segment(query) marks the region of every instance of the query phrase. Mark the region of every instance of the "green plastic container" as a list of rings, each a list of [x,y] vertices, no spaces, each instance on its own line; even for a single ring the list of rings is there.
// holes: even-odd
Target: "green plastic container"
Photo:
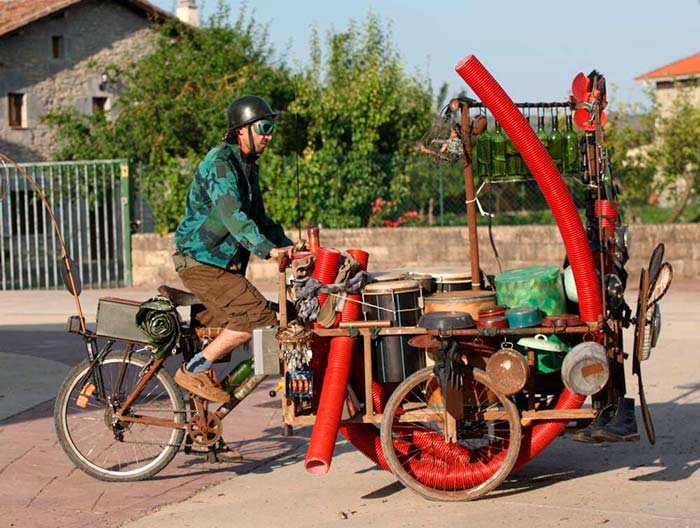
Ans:
[[[525,306],[536,306],[547,315],[553,315],[565,313],[565,298],[559,268],[555,266],[537,265],[505,271],[495,277],[497,303],[513,308]]]
[[[539,333],[538,336],[521,338],[517,343],[526,355],[528,349],[533,349],[537,351],[537,372],[544,374],[555,372],[560,370],[565,356],[570,348],[565,344],[555,335],[545,336]]]

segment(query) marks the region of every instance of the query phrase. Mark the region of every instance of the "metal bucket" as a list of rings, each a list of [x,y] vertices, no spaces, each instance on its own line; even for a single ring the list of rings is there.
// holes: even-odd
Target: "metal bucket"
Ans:
[[[609,376],[609,365],[607,353],[605,347],[595,341],[580,343],[573,347],[564,358],[561,369],[562,380],[567,389],[572,393],[589,396],[598,392],[607,384]]]

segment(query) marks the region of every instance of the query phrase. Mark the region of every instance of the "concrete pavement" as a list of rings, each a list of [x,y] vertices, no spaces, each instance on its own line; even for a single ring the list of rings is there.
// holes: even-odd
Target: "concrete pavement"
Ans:
[[[303,468],[303,451],[296,462],[279,467],[267,467],[223,482],[182,503],[171,505],[126,526],[130,528],[153,528],[163,526],[205,528],[278,526],[323,527],[348,526],[419,527],[438,525],[506,527],[536,526],[540,528],[567,526],[583,527],[607,525],[613,527],[700,527],[700,418],[700,338],[698,333],[700,290],[695,283],[674,284],[662,303],[663,329],[659,345],[643,365],[646,392],[656,427],[657,443],[651,447],[642,431],[642,440],[637,443],[590,445],[576,443],[565,437],[558,438],[527,466],[515,473],[497,490],[482,500],[466,503],[440,503],[427,501],[400,485],[390,474],[379,469],[350,446],[339,442],[329,475],[323,476],[308,475]],[[629,395],[637,395],[637,377],[628,376]],[[642,427],[641,416],[637,407],[638,424]],[[630,292],[629,301],[636,297]]]
[[[145,482],[123,485],[98,482],[74,469],[58,446],[52,426],[52,401],[62,377],[59,366],[67,368],[82,358],[79,339],[62,331],[64,319],[74,311],[71,297],[64,292],[0,292],[0,328],[0,395],[11,380],[37,378],[38,370],[55,371],[54,377],[28,392],[41,394],[44,402],[20,413],[5,410],[5,397],[0,398],[0,411],[15,415],[0,422],[0,497],[0,525],[23,527],[46,526],[84,526],[88,521],[108,526],[143,528],[159,526],[196,527],[295,526],[422,526],[447,523],[498,526],[664,526],[700,526],[700,394],[698,316],[700,289],[694,283],[674,284],[662,304],[664,322],[660,345],[643,365],[647,392],[658,435],[656,446],[650,446],[644,437],[638,444],[580,445],[564,437],[555,440],[544,452],[483,501],[453,504],[428,502],[398,484],[389,473],[380,470],[350,446],[339,440],[329,475],[311,476],[302,469],[308,431],[297,437],[281,438],[279,402],[265,395],[273,381],[253,393],[225,423],[226,439],[244,452],[245,462],[238,465],[212,465],[182,453],[158,477]],[[91,318],[100,292],[85,292],[86,314]],[[153,291],[121,291],[109,294],[145,300]],[[629,394],[636,394],[636,377],[628,378]],[[19,368],[15,355],[25,359]]]

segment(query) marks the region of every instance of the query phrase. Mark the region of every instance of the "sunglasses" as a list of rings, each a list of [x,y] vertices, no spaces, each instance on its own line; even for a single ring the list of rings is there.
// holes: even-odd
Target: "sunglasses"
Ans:
[[[253,123],[253,128],[255,132],[261,135],[267,135],[271,134],[274,130],[275,126],[275,122],[271,120],[265,119],[260,120]]]

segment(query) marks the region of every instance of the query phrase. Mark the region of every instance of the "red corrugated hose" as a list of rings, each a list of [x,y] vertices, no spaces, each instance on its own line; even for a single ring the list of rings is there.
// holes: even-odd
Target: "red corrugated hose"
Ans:
[[[354,338],[341,336],[332,338],[328,355],[328,362],[325,372],[321,395],[309,445],[305,460],[305,467],[308,472],[314,474],[324,474],[329,471],[334,447],[346,395],[354,342]]]

